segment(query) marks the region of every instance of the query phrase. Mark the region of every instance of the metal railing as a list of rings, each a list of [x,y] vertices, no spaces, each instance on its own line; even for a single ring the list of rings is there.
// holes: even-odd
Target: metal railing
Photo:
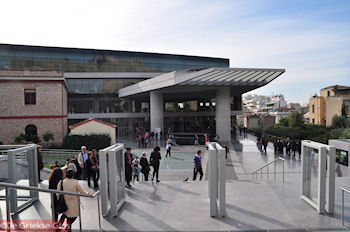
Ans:
[[[284,169],[284,165],[285,159],[280,157],[277,157],[277,158],[265,165],[251,173],[252,175],[253,180],[255,176],[256,179],[258,175],[259,170],[261,175],[261,180],[263,176],[263,170],[266,166],[266,174],[268,180],[269,174],[269,164],[270,166],[273,162],[274,164],[274,179],[276,179],[276,162],[279,160],[283,161],[282,162],[282,172],[283,184],[284,182],[284,176],[285,172]]]
[[[17,189],[33,191],[49,193],[51,194],[51,205],[52,221],[58,221],[55,218],[54,197],[56,196],[53,194],[58,194],[69,195],[78,196],[79,212],[79,226],[81,232],[82,230],[81,210],[80,207],[81,203],[80,201],[80,197],[94,198],[97,197],[98,213],[99,227],[102,231],[101,221],[100,204],[99,195],[100,191],[95,192],[93,195],[83,194],[71,192],[63,191],[56,190],[43,188],[28,186],[18,185],[9,183],[5,183],[1,182],[0,184],[0,188],[5,188],[6,198],[6,218],[8,223],[9,223],[11,219],[10,208],[10,200],[9,189]]]
[[[340,187],[342,193],[342,197],[341,210],[341,221],[343,227],[344,225],[344,192],[347,192],[345,193],[350,194],[350,191],[342,187]]]

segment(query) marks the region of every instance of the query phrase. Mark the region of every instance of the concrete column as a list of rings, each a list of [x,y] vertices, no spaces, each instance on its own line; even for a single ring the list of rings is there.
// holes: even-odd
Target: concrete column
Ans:
[[[156,132],[155,128],[160,128],[163,134],[164,134],[164,106],[163,95],[158,93],[154,91],[151,91],[150,94],[150,123],[151,123],[150,127],[151,131],[152,131]]]
[[[230,104],[230,90],[229,86],[222,86],[217,90],[216,95],[216,107],[215,105],[216,111],[216,133],[219,137],[219,141],[223,142],[227,142],[231,141],[231,125]]]

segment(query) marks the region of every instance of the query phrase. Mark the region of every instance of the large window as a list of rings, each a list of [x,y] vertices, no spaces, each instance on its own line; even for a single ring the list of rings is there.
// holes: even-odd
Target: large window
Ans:
[[[116,95],[104,95],[106,96],[100,95],[81,95],[71,94],[68,99],[68,112],[72,114],[77,113],[128,113],[126,112],[149,113],[149,102],[135,101],[128,99],[124,98],[120,98]]]
[[[348,166],[348,151],[347,151],[336,149],[336,162],[343,165]]]
[[[67,79],[69,93],[82,94],[115,94],[119,91],[118,90],[122,88],[139,82],[145,80],[143,79]]]
[[[36,103],[36,90],[34,89],[24,89],[24,97],[25,105],[35,105]]]
[[[203,57],[174,55],[168,54],[145,53],[139,52],[115,51],[85,49],[63,48],[37,47],[26,46],[6,45],[0,45],[0,69],[22,70],[26,68],[35,67],[39,67],[43,70],[60,70],[66,72],[156,72],[163,71],[168,72],[176,70],[182,70],[191,68],[222,67],[229,67],[229,59]]]

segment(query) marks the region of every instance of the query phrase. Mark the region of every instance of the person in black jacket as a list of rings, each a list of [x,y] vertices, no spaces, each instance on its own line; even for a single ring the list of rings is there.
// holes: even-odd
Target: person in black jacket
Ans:
[[[150,169],[148,161],[146,156],[146,152],[145,154],[144,152],[140,160],[140,164],[142,167],[141,171],[144,176],[146,182],[147,180],[148,182],[148,177]]]
[[[125,163],[125,175],[126,183],[127,183],[126,187],[131,187],[130,182],[132,179],[132,164],[133,158],[131,153],[131,149],[130,147],[126,147],[125,154],[124,153]]]
[[[39,182],[43,182],[42,181],[40,174],[41,170],[44,168],[44,164],[43,164],[41,151],[42,147],[41,145],[37,145],[37,156],[38,172],[38,178]]]
[[[156,176],[156,181],[159,182],[160,182],[158,177],[159,175],[159,169],[161,157],[160,153],[160,149],[159,146],[157,146],[153,149],[155,150],[151,153],[150,162],[153,167],[153,173],[152,182],[154,179],[155,174]]]
[[[88,185],[90,188],[90,178],[92,178],[94,185],[94,189],[96,189],[98,188],[98,184],[96,178],[97,171],[97,167],[93,158],[93,156],[92,152],[89,152],[88,155],[88,159],[87,159],[85,164],[86,168],[86,172],[88,177]]]
[[[63,180],[63,173],[61,169],[62,168],[54,168],[50,174],[48,179],[49,183],[49,189],[57,190],[57,186],[60,181]],[[54,217],[57,221],[58,218],[57,205],[57,199],[56,194],[52,194],[55,196],[53,197],[54,203]]]

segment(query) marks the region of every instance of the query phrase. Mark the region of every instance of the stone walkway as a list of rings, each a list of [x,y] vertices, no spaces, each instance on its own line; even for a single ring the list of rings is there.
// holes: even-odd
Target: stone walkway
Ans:
[[[300,185],[301,177],[299,156],[291,157],[285,156],[286,160],[285,168],[286,172],[284,184],[280,172],[277,176],[275,181],[271,173],[268,180],[265,173],[262,179],[252,180],[250,173],[276,157],[270,147],[266,155],[261,153],[257,148],[253,136],[246,139],[240,139],[240,146],[242,151],[231,149],[229,158],[226,164],[226,173],[230,180],[226,180],[226,206],[227,216],[221,219],[209,217],[208,181],[183,181],[183,177],[192,177],[192,167],[186,163],[192,161],[194,153],[199,147],[192,146],[174,147],[174,158],[163,159],[169,166],[163,164],[160,174],[161,183],[149,182],[136,182],[132,188],[127,190],[126,202],[118,216],[113,218],[107,217],[103,219],[103,227],[105,231],[346,231],[346,229],[340,226],[340,195],[339,186],[350,186],[350,178],[336,178],[336,206],[334,215],[320,215],[300,198]],[[40,194],[40,201],[29,209],[24,211],[18,216],[22,219],[50,218],[50,200],[48,194]],[[95,199],[83,199],[84,210],[82,212],[83,217],[82,221],[84,230],[98,230],[97,221],[97,204]],[[350,199],[347,199],[345,205],[346,225],[350,227]],[[175,159],[177,150],[182,153],[181,162]],[[78,229],[78,220],[72,228]],[[282,170],[279,163],[277,170]],[[206,154],[202,161],[206,162]],[[85,181],[81,183],[87,188]],[[138,153],[137,148],[133,152]],[[5,215],[3,210],[1,216]]]

